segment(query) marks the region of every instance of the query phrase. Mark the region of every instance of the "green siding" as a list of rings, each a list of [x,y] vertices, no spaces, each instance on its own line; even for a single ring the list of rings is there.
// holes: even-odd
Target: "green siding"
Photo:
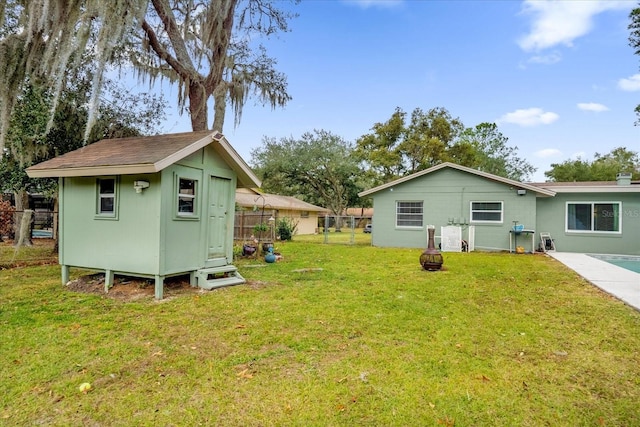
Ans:
[[[449,219],[453,218],[455,222],[465,222],[475,226],[475,249],[498,250],[509,250],[509,232],[515,219],[529,230],[536,225],[536,195],[529,191],[523,196],[517,196],[517,188],[458,170],[445,168],[372,194],[374,207],[372,244],[376,246],[424,248],[427,243],[426,225],[431,224],[436,227],[436,235],[439,235],[441,226],[448,225]],[[396,227],[396,201],[423,201],[424,225],[420,230],[409,230]],[[470,221],[471,201],[480,201],[503,202],[503,220],[501,224],[475,223]],[[530,245],[527,240],[526,250],[530,250]],[[465,229],[462,236],[466,236]]]
[[[554,240],[557,250],[561,252],[624,254],[640,255],[640,193],[610,193],[580,193],[576,194],[558,193],[554,198],[542,198],[538,200],[537,205],[538,216],[537,221],[537,229],[542,232],[549,232]],[[618,234],[602,233],[573,233],[565,231],[566,213],[566,205],[567,201],[578,202],[622,202],[622,223],[621,227],[622,233]]]
[[[204,170],[178,165],[173,165],[162,171],[163,188],[162,199],[162,222],[163,226],[159,231],[162,235],[161,256],[163,271],[170,273],[193,270],[201,267],[204,261],[202,253],[203,225],[203,210],[207,208],[202,196],[207,194],[203,189],[206,184],[204,178]],[[177,217],[177,181],[178,177],[197,180],[196,189],[196,214],[195,219]]]
[[[142,175],[120,176],[117,183],[117,219],[102,219],[96,213],[97,208],[96,177],[64,178],[63,195],[61,203],[65,208],[61,217],[62,248],[60,263],[81,267],[126,271],[144,274],[157,274],[159,270],[159,236],[157,232],[160,221],[160,174]],[[136,193],[133,183],[136,179],[150,181],[150,186],[141,193]]]

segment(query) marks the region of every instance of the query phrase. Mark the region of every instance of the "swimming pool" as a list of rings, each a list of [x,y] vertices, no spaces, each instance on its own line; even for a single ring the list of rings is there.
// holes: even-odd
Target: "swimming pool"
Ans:
[[[626,269],[640,274],[640,256],[622,255],[602,255],[588,254],[592,257]]]

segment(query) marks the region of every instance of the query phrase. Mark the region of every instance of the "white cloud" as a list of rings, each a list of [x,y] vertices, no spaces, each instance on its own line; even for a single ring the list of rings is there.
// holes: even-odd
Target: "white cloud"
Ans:
[[[636,74],[628,78],[623,78],[618,81],[618,87],[625,91],[636,91],[640,90],[640,74]]]
[[[348,4],[352,4],[358,6],[363,9],[366,9],[370,7],[389,8],[400,6],[404,0],[342,0]]]
[[[600,112],[607,111],[610,109],[609,108],[602,104],[596,103],[590,102],[592,103],[578,103],[577,105],[578,109],[585,111]]]
[[[573,41],[591,31],[593,24],[593,18],[598,14],[608,10],[621,9],[631,10],[632,6],[628,1],[594,0],[588,1],[561,1],[539,0],[525,0],[522,9],[523,14],[532,16],[531,31],[517,42],[524,51],[537,51],[559,45],[572,46]]]
[[[543,158],[557,157],[562,155],[562,153],[560,150],[552,148],[549,148],[545,149],[539,150],[534,153],[536,157]]]
[[[539,108],[530,108],[528,109],[519,109],[513,112],[507,113],[497,120],[498,123],[510,123],[522,126],[534,126],[544,124],[550,124],[558,120],[559,116],[558,114],[551,112],[546,112]]]
[[[553,64],[561,61],[562,57],[561,52],[556,51],[546,55],[536,55],[531,57],[528,61],[529,63],[544,64]]]

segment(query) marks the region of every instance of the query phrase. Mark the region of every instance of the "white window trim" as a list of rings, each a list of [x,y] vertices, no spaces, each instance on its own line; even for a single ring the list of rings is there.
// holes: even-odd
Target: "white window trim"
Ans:
[[[175,219],[195,220],[199,219],[199,208],[200,200],[199,202],[200,183],[198,179],[196,179],[184,176],[176,175],[175,188],[175,197],[174,201],[175,205]],[[194,195],[182,194],[180,193],[180,180],[188,180],[194,182]],[[179,207],[180,202],[180,198],[190,198],[194,200],[193,204],[194,208],[193,212],[180,212]]]
[[[118,219],[119,193],[119,181],[118,177],[113,176],[109,177],[105,176],[106,177],[96,177],[96,212],[95,217],[98,219],[109,219],[111,220]],[[108,193],[102,194],[100,191],[100,181],[105,181],[108,180],[114,180],[114,193]],[[113,212],[101,212],[101,200],[107,198],[113,198]]]
[[[424,229],[424,200],[396,200],[395,205],[395,229],[416,230],[420,230]],[[399,203],[422,203],[422,211],[420,215],[422,220],[422,225],[418,226],[398,225],[398,208]],[[415,216],[419,216],[416,213]]]
[[[565,218],[564,222],[565,226],[565,232],[571,234],[599,234],[618,235],[622,234],[622,225],[623,209],[621,201],[595,201],[569,201],[565,202]],[[593,230],[594,223],[593,209],[595,204],[618,204],[618,231],[609,231]],[[578,205],[580,204],[590,204],[592,213],[591,220],[591,230],[577,230],[569,229],[568,224],[569,215],[568,210],[569,205]]]
[[[470,223],[479,224],[503,224],[504,220],[504,201],[496,200],[474,200],[470,202],[469,206],[470,210],[469,213]],[[500,221],[486,220],[473,220],[473,212],[489,212],[493,213],[500,212]],[[473,210],[473,203],[500,203],[500,211],[492,210],[488,211],[484,210]]]

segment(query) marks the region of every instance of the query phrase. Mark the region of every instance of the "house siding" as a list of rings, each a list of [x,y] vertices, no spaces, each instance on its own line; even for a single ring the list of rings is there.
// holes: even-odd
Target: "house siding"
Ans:
[[[159,252],[160,242],[158,232],[160,221],[160,178],[158,174],[117,176],[117,219],[101,219],[96,214],[96,177],[85,177],[63,178],[63,191],[61,203],[65,206],[60,219],[61,233],[64,237],[64,249],[61,253],[60,264],[80,267],[115,270],[144,274],[156,274],[159,270]],[[141,193],[135,193],[134,180],[145,180],[150,182],[150,186]]]
[[[555,197],[538,199],[537,204],[538,215],[536,229],[542,232],[550,232],[557,250],[561,252],[571,252],[640,255],[640,193],[619,193],[611,192],[609,193],[557,193]],[[568,232],[565,230],[566,218],[566,202],[599,202],[621,202],[621,234],[591,232],[583,233]]]
[[[372,195],[374,208],[372,245],[384,247],[407,247],[424,248],[427,243],[427,233],[426,226],[430,224],[436,226],[436,235],[440,234],[440,227],[449,224],[451,220],[455,223],[468,224],[463,226],[463,239],[467,234],[467,225],[475,225],[475,248],[483,250],[509,250],[509,232],[515,220],[529,230],[536,225],[536,195],[529,191],[523,196],[517,195],[517,189],[505,184],[457,170],[445,168],[383,190]],[[423,226],[418,229],[405,229],[396,227],[396,201],[423,201]],[[502,223],[471,222],[471,201],[503,202],[503,214]],[[524,242],[518,241],[518,244],[527,243],[526,250],[531,250],[529,238]]]
[[[292,219],[294,223],[297,223],[296,228],[296,235],[306,235],[313,234],[317,233],[318,229],[318,213],[309,211],[308,213],[308,217],[304,218],[301,215],[301,211],[297,210],[279,210],[278,214],[280,218],[284,218],[284,217]]]

